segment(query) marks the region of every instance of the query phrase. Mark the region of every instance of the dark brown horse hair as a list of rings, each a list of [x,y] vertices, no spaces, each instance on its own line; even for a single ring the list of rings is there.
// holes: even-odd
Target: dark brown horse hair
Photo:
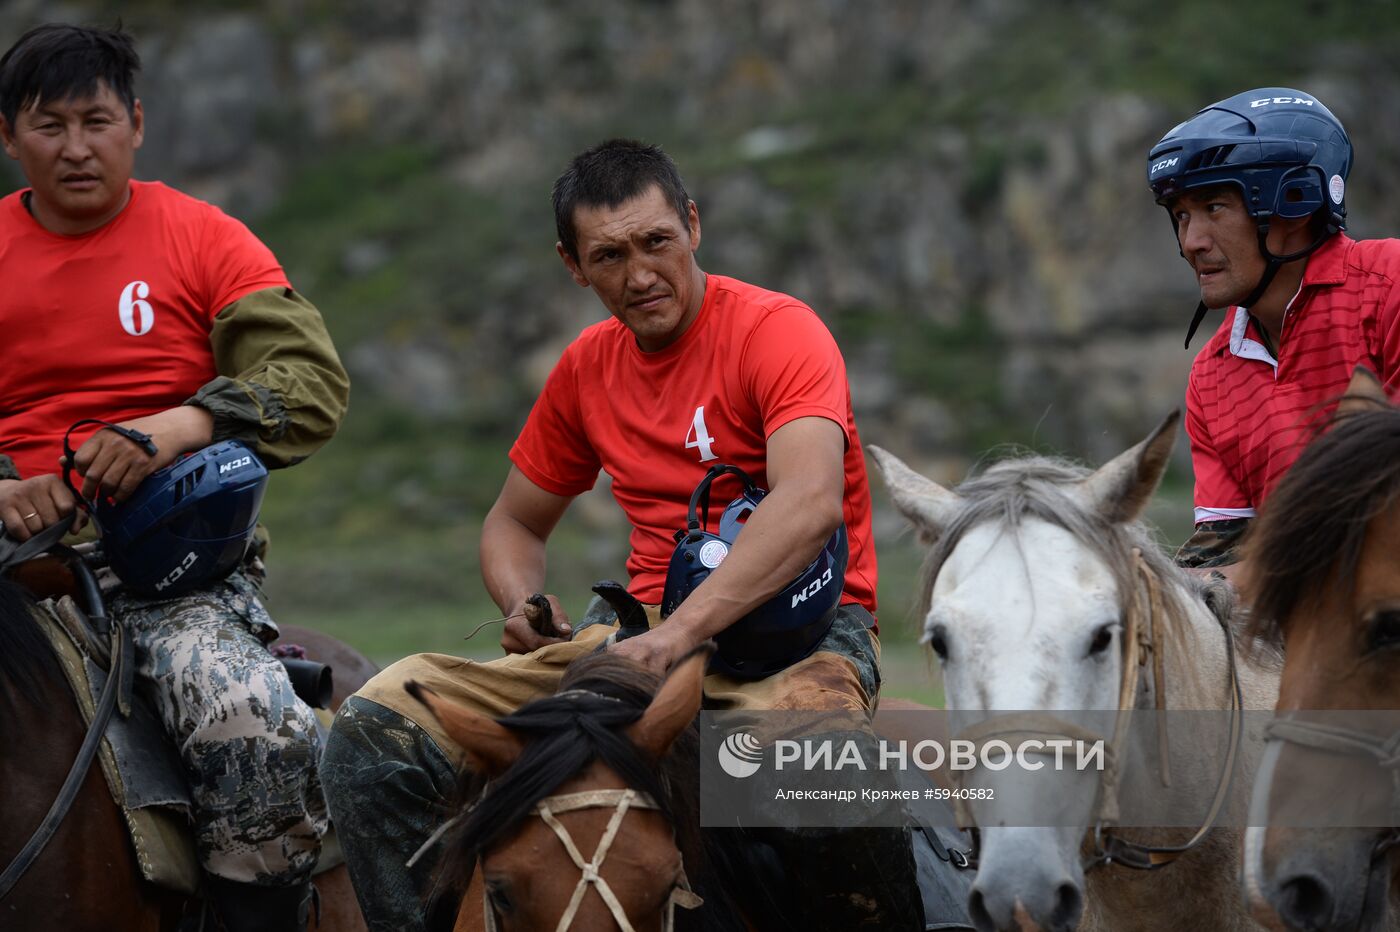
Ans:
[[[1351,589],[1368,523],[1392,505],[1400,488],[1400,410],[1380,407],[1339,415],[1331,430],[1312,441],[1274,489],[1243,543],[1247,577],[1243,588],[1253,604],[1249,635],[1277,646],[1282,640],[1281,626],[1287,613],[1328,586]]]

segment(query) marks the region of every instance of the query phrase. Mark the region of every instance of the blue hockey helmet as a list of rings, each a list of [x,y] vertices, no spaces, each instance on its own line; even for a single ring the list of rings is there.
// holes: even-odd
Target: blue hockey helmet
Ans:
[[[1148,180],[1158,203],[1164,205],[1186,190],[1225,183],[1237,187],[1251,216],[1263,221],[1270,217],[1302,218],[1322,211],[1329,233],[1345,228],[1345,183],[1354,160],[1351,142],[1341,122],[1314,96],[1292,88],[1269,87],[1251,90],[1210,105],[1168,132],[1148,153]]]
[[[782,590],[719,633],[715,638],[718,649],[711,659],[710,670],[741,678],[760,678],[782,670],[813,653],[832,626],[842,593],[848,554],[847,536],[844,524],[835,531],[809,566]],[[686,528],[675,533],[677,544],[669,565],[661,605],[662,618],[668,617],[695,588],[724,560],[748,518],[766,495],[741,468],[730,465],[716,465],[709,470],[690,498]],[[711,532],[701,524],[708,512],[710,485],[724,475],[734,475],[744,484],[741,494],[724,509],[716,532]]]
[[[230,440],[213,444],[154,472],[141,483],[129,499],[118,504],[96,503],[93,512],[110,568],[130,590],[169,598],[224,578],[242,562],[255,530],[269,472],[252,450],[239,441]]]

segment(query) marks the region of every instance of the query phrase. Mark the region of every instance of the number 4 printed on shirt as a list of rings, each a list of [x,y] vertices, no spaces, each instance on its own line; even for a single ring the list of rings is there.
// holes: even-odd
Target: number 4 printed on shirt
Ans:
[[[704,419],[704,406],[697,406],[690,430],[687,434],[685,446],[688,449],[699,449],[701,463],[717,459],[717,455],[712,450],[712,445],[716,439],[708,434]]]

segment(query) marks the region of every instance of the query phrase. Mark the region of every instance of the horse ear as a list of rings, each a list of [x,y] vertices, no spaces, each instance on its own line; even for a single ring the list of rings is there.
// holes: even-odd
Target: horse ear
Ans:
[[[1087,505],[1113,523],[1129,522],[1139,517],[1156,489],[1165,471],[1180,419],[1180,410],[1175,410],[1165,418],[1145,440],[1116,457],[1077,485]]]
[[[523,749],[524,743],[515,733],[488,717],[441,697],[420,683],[411,680],[405,684],[405,689],[416,699],[425,705],[450,738],[461,746],[472,769],[493,779],[512,765]]]
[[[914,471],[893,454],[875,445],[870,445],[865,448],[870,452],[897,508],[916,528],[925,544],[932,544],[942,533],[961,506],[961,500],[956,494]]]
[[[677,737],[694,720],[700,709],[702,698],[702,685],[709,659],[715,649],[714,643],[708,641],[691,652],[672,668],[641,718],[626,728],[626,736],[642,752],[653,760],[660,761]]]
[[[1366,365],[1357,365],[1346,391],[1340,400],[1337,411],[1338,417],[1377,409],[1377,405],[1387,408],[1391,406],[1391,402],[1379,378]]]

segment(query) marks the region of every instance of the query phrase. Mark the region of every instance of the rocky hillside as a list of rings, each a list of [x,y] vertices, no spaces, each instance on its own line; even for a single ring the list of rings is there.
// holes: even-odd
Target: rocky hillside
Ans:
[[[1400,157],[1400,7],[1387,3],[1238,3],[1228,15],[1214,2],[971,0],[539,0],[309,0],[104,3],[10,0],[0,10],[4,41],[45,19],[127,22],[147,61],[140,87],[150,126],[138,168],[216,202],[244,218],[274,247],[297,285],[323,309],[355,378],[354,410],[340,440],[308,465],[279,477],[271,510],[286,569],[275,593],[296,605],[314,588],[321,603],[372,608],[383,585],[415,584],[425,603],[473,597],[475,529],[504,472],[504,451],[560,348],[602,309],[568,280],[554,255],[548,184],[575,150],[613,134],[659,141],[677,157],[704,219],[703,267],[797,294],[821,312],[844,346],[863,434],[955,480],[987,447],[1014,441],[1097,461],[1125,446],[1180,400],[1190,356],[1180,344],[1196,294],[1143,180],[1146,148],[1193,109],[1250,86],[1285,83],[1317,93],[1350,127],[1359,155],[1349,192],[1354,234],[1380,235],[1400,228],[1400,200],[1386,181]],[[567,559],[583,577],[620,572],[621,538],[607,500],[585,502]]]

